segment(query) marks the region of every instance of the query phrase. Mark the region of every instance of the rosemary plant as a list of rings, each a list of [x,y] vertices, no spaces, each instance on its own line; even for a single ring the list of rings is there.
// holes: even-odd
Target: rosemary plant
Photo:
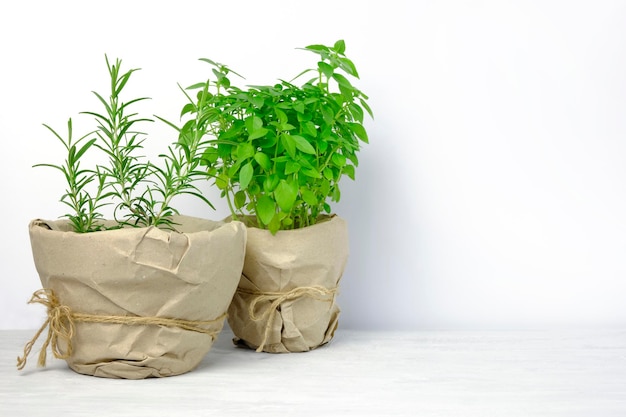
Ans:
[[[110,79],[110,91],[107,98],[97,92],[93,93],[104,108],[102,112],[87,111],[82,113],[93,116],[98,127],[75,142],[72,138],[72,121],[68,120],[68,135],[66,140],[53,129],[45,125],[63,144],[68,154],[62,165],[48,164],[38,164],[34,166],[47,166],[60,170],[64,174],[68,187],[60,201],[72,208],[72,212],[63,216],[71,221],[76,232],[92,232],[104,229],[100,208],[114,203],[115,228],[127,226],[141,227],[150,226],[173,228],[171,216],[179,213],[171,204],[176,195],[191,194],[210,204],[193,183],[198,176],[206,177],[206,171],[197,169],[207,145],[203,140],[203,134],[191,134],[169,122],[165,122],[179,131],[179,139],[167,148],[167,152],[159,155],[164,167],[153,164],[138,154],[143,148],[145,133],[135,130],[136,125],[154,120],[140,117],[130,110],[132,105],[149,98],[143,97],[123,101],[120,96],[136,68],[122,73],[120,59],[112,63],[105,57]],[[98,164],[92,169],[81,168],[80,160],[91,148],[97,148],[105,155],[108,163],[103,165]]]

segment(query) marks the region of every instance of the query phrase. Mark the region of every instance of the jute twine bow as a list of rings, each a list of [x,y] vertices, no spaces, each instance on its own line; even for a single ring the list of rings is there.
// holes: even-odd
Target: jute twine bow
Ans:
[[[46,363],[46,352],[49,345],[54,356],[59,359],[68,359],[73,352],[72,341],[75,331],[75,322],[138,325],[156,325],[181,328],[185,330],[203,333],[215,338],[219,330],[207,328],[221,322],[226,317],[225,313],[213,320],[199,321],[153,317],[98,315],[78,313],[73,312],[69,307],[61,304],[52,290],[48,289],[40,289],[33,294],[29,304],[38,303],[47,307],[47,319],[31,340],[25,345],[23,358],[17,357],[17,370],[23,369],[33,346],[41,334],[48,328],[48,334],[41,349],[38,360],[38,366],[43,367]],[[64,353],[59,347],[59,340],[63,341],[66,346]]]
[[[261,352],[266,344],[274,322],[275,317],[279,307],[283,302],[300,298],[306,296],[321,301],[334,301],[334,295],[337,293],[337,288],[330,289],[320,286],[312,286],[308,287],[298,287],[292,290],[285,292],[263,292],[238,288],[237,292],[255,296],[249,304],[249,315],[252,320],[257,321],[267,319],[264,331],[264,336],[261,343],[255,351]],[[270,300],[270,304],[261,314],[257,314],[257,303]],[[329,295],[333,297],[329,299]]]

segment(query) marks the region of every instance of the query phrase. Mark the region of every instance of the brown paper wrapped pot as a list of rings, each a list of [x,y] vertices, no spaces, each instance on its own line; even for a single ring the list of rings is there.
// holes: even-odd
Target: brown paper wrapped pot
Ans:
[[[261,351],[276,353],[309,351],[330,341],[337,327],[340,310],[336,302],[338,286],[348,259],[349,249],[347,223],[339,216],[333,216],[312,226],[300,229],[280,231],[273,235],[267,230],[249,227],[245,261],[238,289],[229,308],[228,322],[235,335],[234,343]]]
[[[66,360],[70,368],[79,373],[103,377],[136,379],[177,375],[194,369],[210,349],[224,322],[224,317],[240,278],[245,251],[246,229],[241,222],[224,223],[183,216],[175,216],[178,233],[154,228],[128,228],[81,234],[71,231],[71,226],[66,220],[52,221],[34,220],[29,227],[34,262],[44,288],[52,290],[62,305],[67,306],[74,312],[97,318],[115,316],[159,318],[211,323],[207,329],[211,334],[187,330],[181,327],[146,324],[137,325],[78,321],[71,341],[72,353]]]

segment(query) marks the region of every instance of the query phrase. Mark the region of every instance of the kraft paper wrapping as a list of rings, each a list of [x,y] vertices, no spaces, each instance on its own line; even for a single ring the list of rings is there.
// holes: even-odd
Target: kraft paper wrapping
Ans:
[[[331,340],[337,327],[340,310],[336,302],[335,295],[349,255],[348,231],[346,222],[337,215],[327,220],[306,228],[277,232],[275,236],[266,230],[249,227],[245,261],[239,287],[228,310],[228,322],[235,335],[235,344],[272,353],[305,352],[327,343]]]
[[[35,220],[30,223],[29,229],[34,260],[43,287],[54,291],[61,304],[70,307],[73,312],[91,315],[157,317],[195,321],[214,321],[214,335],[159,325],[138,325],[77,322],[72,342],[73,351],[67,361],[70,368],[79,373],[103,377],[136,379],[178,375],[194,369],[210,349],[224,322],[224,316],[239,281],[245,253],[246,227],[240,222],[224,223],[184,216],[174,216],[178,233],[154,228],[127,228],[82,234],[74,233],[66,220],[51,221]]]

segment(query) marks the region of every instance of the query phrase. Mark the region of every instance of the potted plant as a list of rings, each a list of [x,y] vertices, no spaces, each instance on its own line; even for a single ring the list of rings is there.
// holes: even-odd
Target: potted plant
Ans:
[[[236,336],[235,343],[266,352],[293,352],[308,351],[330,341],[336,328],[339,311],[335,298],[348,255],[348,236],[346,222],[332,212],[330,204],[340,200],[340,180],[345,176],[354,179],[361,142],[368,143],[368,135],[363,124],[365,113],[372,115],[367,96],[350,81],[359,77],[355,65],[345,54],[345,42],[340,40],[331,45],[311,45],[302,49],[318,55],[317,67],[303,71],[291,81],[282,80],[272,85],[234,86],[230,75],[239,75],[224,65],[208,59],[201,59],[212,66],[214,81],[202,82],[189,88],[198,90],[196,102],[183,109],[183,114],[201,112],[206,115],[204,129],[216,139],[204,152],[204,165],[230,207],[232,219],[244,222],[248,227],[248,240],[242,278],[229,310],[229,323]],[[313,74],[312,78],[296,85],[305,74]]]
[[[188,134],[178,127],[179,137],[159,158],[161,164],[155,164],[138,155],[146,136],[137,130],[139,124],[150,121],[132,112],[133,105],[147,98],[122,101],[122,93],[135,69],[123,72],[120,60],[110,62],[106,59],[110,80],[109,97],[93,92],[103,107],[102,112],[85,112],[97,121],[96,130],[74,140],[71,118],[66,137],[45,125],[66,149],[66,160],[61,164],[40,164],[62,172],[68,185],[60,201],[71,209],[64,219],[55,221],[33,220],[29,228],[34,261],[44,289],[35,292],[31,302],[47,306],[47,320],[18,360],[18,368],[22,369],[37,337],[48,328],[48,335],[39,357],[39,364],[44,366],[48,344],[56,357],[65,359],[71,369],[79,373],[105,377],[137,379],[181,374],[196,367],[211,347],[224,322],[227,310],[239,281],[245,251],[246,229],[241,222],[217,222],[180,215],[171,203],[174,198],[185,193],[194,195],[210,204],[198,191],[193,182],[206,174],[199,169],[201,158],[207,146],[201,131]],[[85,169],[86,156],[98,151],[108,162]],[[112,204],[113,220],[105,220],[101,210]],[[198,123],[195,119],[185,122],[187,127]]]

